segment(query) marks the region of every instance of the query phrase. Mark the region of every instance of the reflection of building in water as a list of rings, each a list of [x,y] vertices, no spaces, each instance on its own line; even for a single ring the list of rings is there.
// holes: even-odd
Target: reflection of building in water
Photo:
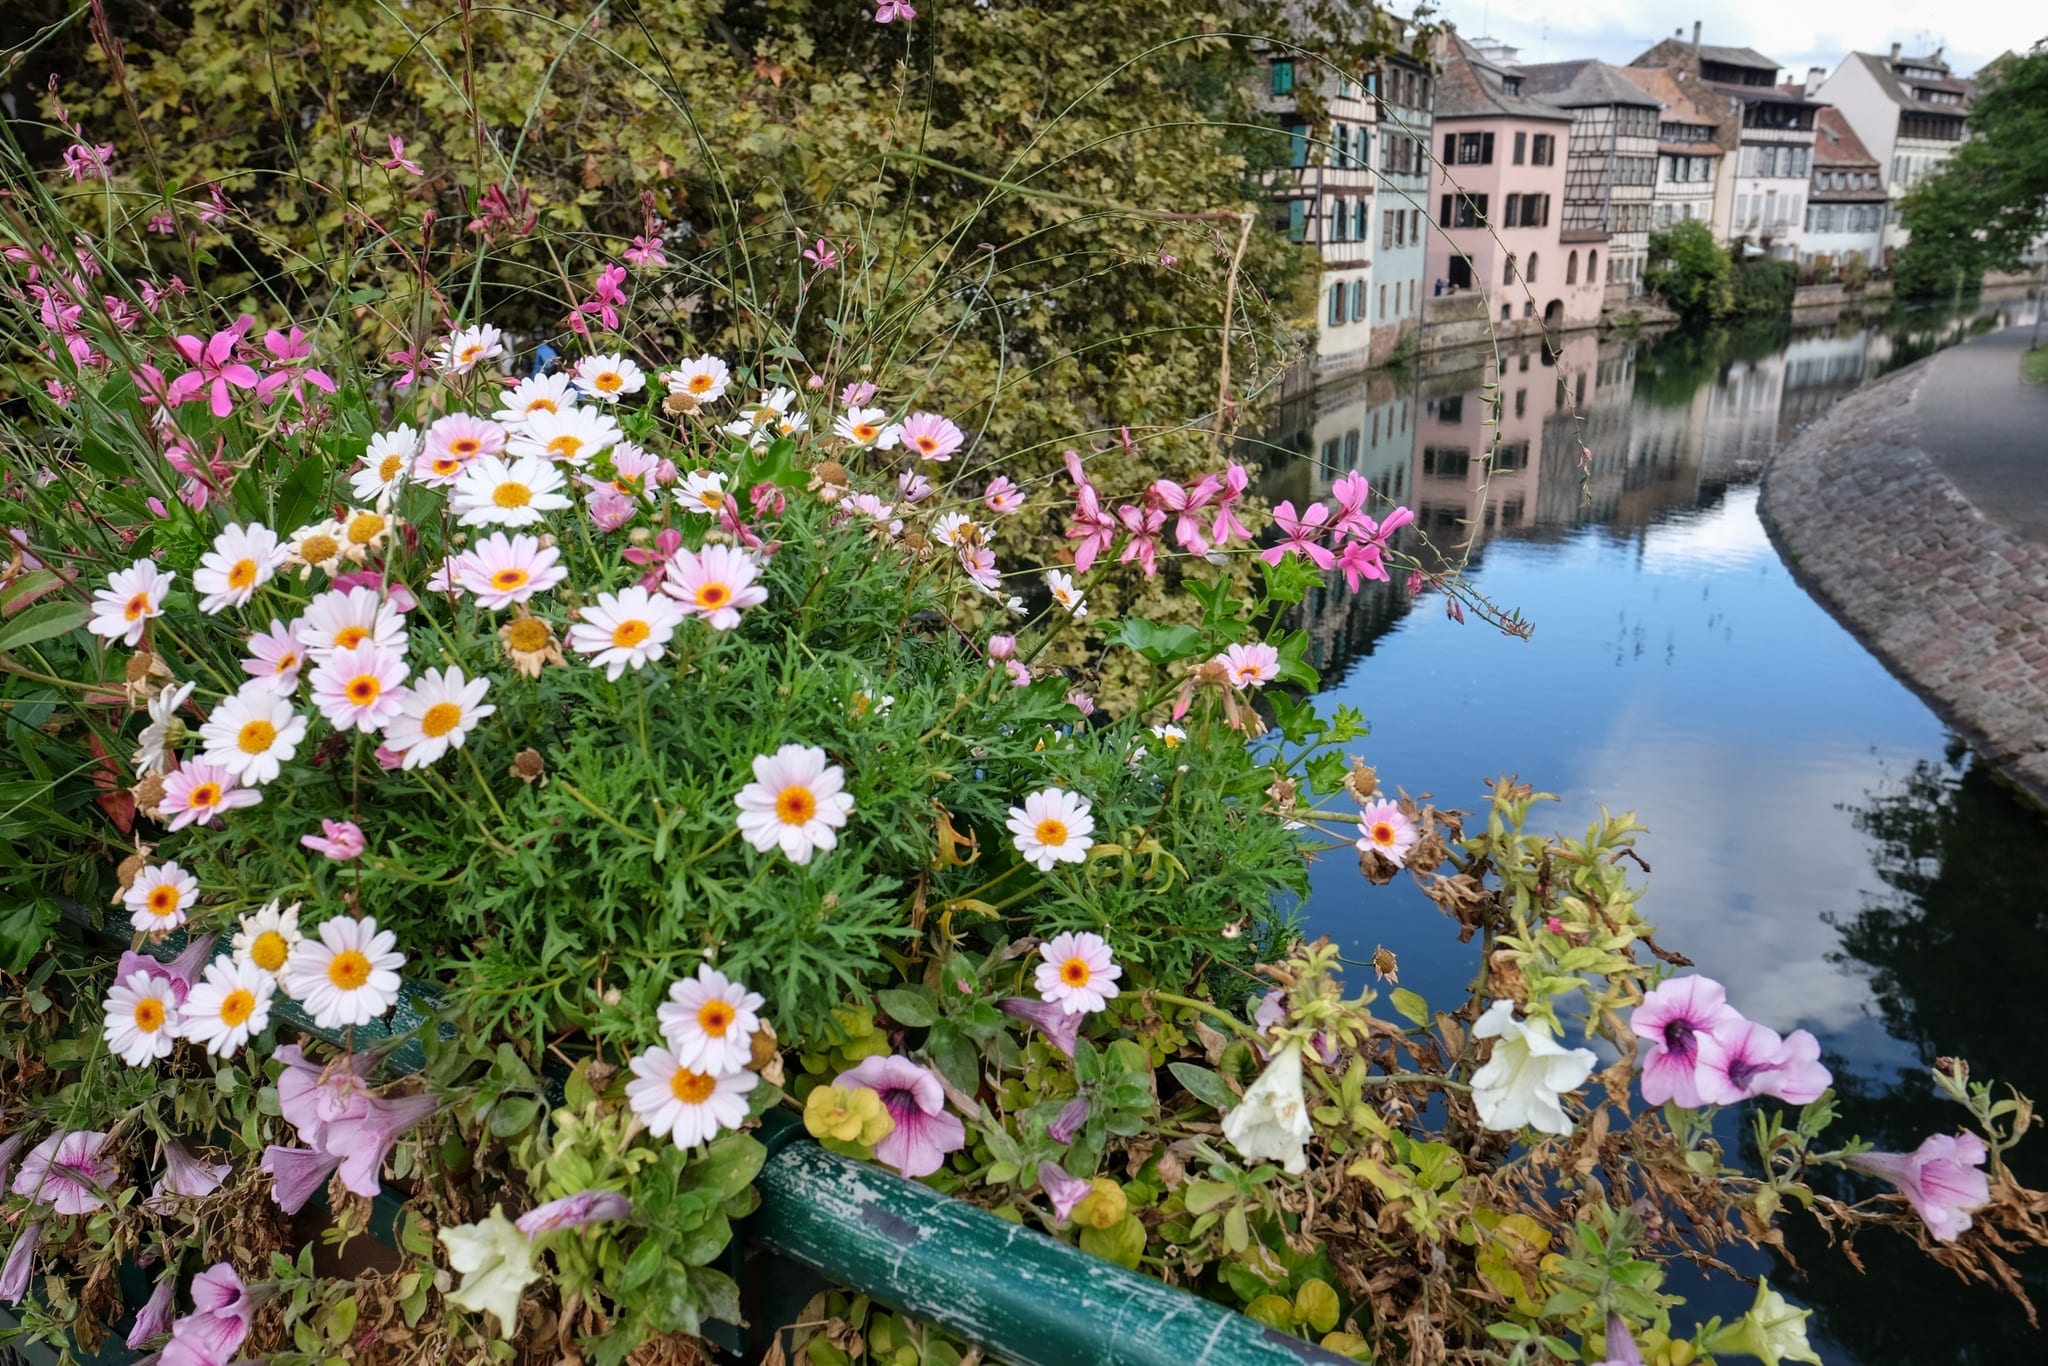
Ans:
[[[1860,327],[1843,326],[1796,337],[1785,350],[1783,389],[1777,425],[1777,442],[1782,445],[1800,429],[1818,418],[1854,389],[1872,372],[1869,351],[1870,334]]]
[[[1718,472],[1756,471],[1775,450],[1785,357],[1781,352],[1762,359],[1732,361],[1709,391],[1705,435],[1711,466]]]
[[[1451,563],[1501,529],[1527,526],[1534,518],[1543,421],[1555,394],[1555,372],[1527,347],[1518,354],[1487,358],[1483,368],[1423,383],[1413,463],[1414,508],[1418,525],[1436,556]],[[1566,344],[1593,343],[1592,335],[1581,333]]]

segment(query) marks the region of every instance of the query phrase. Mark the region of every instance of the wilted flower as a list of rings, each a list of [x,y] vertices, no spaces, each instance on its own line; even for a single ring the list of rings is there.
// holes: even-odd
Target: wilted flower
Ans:
[[[1092,1103],[1086,1096],[1077,1096],[1068,1102],[1057,1117],[1047,1126],[1047,1135],[1055,1142],[1063,1144],[1071,1143],[1092,1112]]]
[[[1093,1181],[1071,1176],[1058,1164],[1048,1161],[1041,1161],[1038,1168],[1039,1181],[1052,1205],[1057,1223],[1063,1226],[1069,1221],[1075,1207],[1094,1191]]]
[[[1567,1134],[1572,1127],[1559,1102],[1559,1096],[1585,1083],[1598,1059],[1589,1049],[1564,1049],[1541,1021],[1517,1019],[1513,1000],[1497,1000],[1473,1026],[1473,1037],[1495,1039],[1490,1060],[1471,1077],[1473,1101],[1483,1124],[1492,1129],[1517,1133],[1525,1127],[1552,1134]]]
[[[125,1344],[132,1349],[139,1349],[144,1343],[166,1331],[171,1323],[175,1308],[176,1275],[174,1267],[159,1280],[125,1338]]]
[[[23,1224],[16,1233],[4,1264],[0,1266],[0,1302],[18,1304],[26,1296],[32,1277],[35,1258],[43,1228],[42,1220],[31,1220]]]
[[[1059,1051],[1071,1058],[1074,1054],[1075,1041],[1086,1014],[1066,1012],[1062,1003],[1018,997],[1000,999],[997,1004],[1000,1010],[1036,1025]]]
[[[489,1312],[498,1320],[501,1337],[509,1337],[518,1327],[519,1305],[525,1286],[539,1275],[533,1261],[534,1253],[530,1238],[504,1217],[502,1206],[494,1205],[488,1219],[477,1223],[440,1228],[437,1237],[447,1249],[450,1267],[464,1276],[461,1285],[445,1294],[449,1302],[474,1313]]]
[[[1278,1161],[1289,1174],[1302,1174],[1307,1166],[1304,1145],[1314,1134],[1303,1092],[1302,1050],[1300,1044],[1289,1044],[1281,1049],[1222,1121],[1223,1135],[1248,1162]]]
[[[519,1232],[531,1239],[559,1229],[580,1227],[595,1222],[622,1220],[631,1217],[633,1207],[627,1197],[615,1191],[592,1189],[547,1202],[521,1216],[514,1224]]]
[[[1931,1134],[1913,1153],[1868,1152],[1847,1158],[1850,1167],[1893,1182],[1925,1223],[1937,1241],[1952,1242],[1972,1225],[1974,1212],[1990,1201],[1987,1177],[1981,1168],[1988,1158],[1988,1148],[1976,1134]]]
[[[1755,1356],[1770,1366],[1779,1366],[1787,1360],[1821,1366],[1822,1360],[1813,1350],[1807,1338],[1805,1321],[1814,1311],[1794,1309],[1783,1297],[1769,1287],[1767,1279],[1759,1279],[1757,1299],[1743,1317],[1717,1331],[1702,1345],[1705,1351],[1715,1355],[1732,1354]]]

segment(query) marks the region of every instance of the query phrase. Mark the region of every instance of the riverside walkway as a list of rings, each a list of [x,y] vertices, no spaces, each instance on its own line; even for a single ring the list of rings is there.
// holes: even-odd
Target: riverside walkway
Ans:
[[[2041,802],[2048,806],[2048,387],[2027,386],[2018,372],[2031,329],[2017,327],[1952,347],[1848,397],[1779,452],[1765,472],[1762,513],[1795,577],[1985,757]]]

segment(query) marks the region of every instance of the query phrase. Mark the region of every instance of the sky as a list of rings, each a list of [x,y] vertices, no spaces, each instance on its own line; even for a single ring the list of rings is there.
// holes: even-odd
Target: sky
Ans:
[[[1453,22],[1466,37],[1491,36],[1518,46],[1522,63],[1594,57],[1623,66],[1656,42],[1681,30],[1689,40],[1695,19],[1703,22],[1703,43],[1751,47],[1781,63],[1784,79],[1802,78],[1811,65],[1833,69],[1850,50],[1886,53],[1894,41],[1913,53],[1943,45],[1951,68],[1966,76],[2006,49],[2023,51],[2048,34],[2048,11],[2027,0],[1985,0],[1961,4],[1924,0],[1721,0],[1583,0],[1549,5],[1531,0],[1438,0],[1440,17]]]

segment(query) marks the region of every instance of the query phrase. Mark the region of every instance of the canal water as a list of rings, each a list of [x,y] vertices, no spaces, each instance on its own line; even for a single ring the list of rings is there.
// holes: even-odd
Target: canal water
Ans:
[[[1758,518],[1759,475],[1772,451],[1861,383],[1977,332],[2033,318],[2026,302],[1626,340],[1574,337],[1554,361],[1534,346],[1436,379],[1365,375],[1292,399],[1278,415],[1263,493],[1314,498],[1351,467],[1414,509],[1436,555],[1455,561],[1469,537],[1469,577],[1484,595],[1535,623],[1528,641],[1447,619],[1441,596],[1330,591],[1305,604],[1326,703],[1360,707],[1373,725],[1362,751],[1387,784],[1475,810],[1486,779],[1508,773],[1560,798],[1543,819],[1576,836],[1603,807],[1637,813],[1650,874],[1644,907],[1664,946],[1689,954],[1752,1019],[1818,1035],[1843,1099],[1841,1129],[1898,1151],[1962,1120],[1926,1080],[1933,1058],[1952,1054],[2048,1103],[2048,1066],[2036,1006],[2048,974],[2048,827],[1790,578]],[[1813,1340],[1831,1366],[2048,1360],[2048,1343],[2009,1300],[1958,1280],[1882,1229],[1858,1239],[1859,1275],[1796,1210],[1785,1219],[1790,1254],[1729,1257],[1815,1311]],[[1398,955],[1401,983],[1439,1004],[1463,999],[1476,952],[1408,881],[1369,887],[1340,853],[1315,868],[1308,932],[1329,934],[1359,963],[1382,945]],[[1673,1279],[1690,1301],[1674,1327],[1746,1308],[1750,1293]],[[1498,379],[1502,446],[1482,495],[1487,383]],[[2037,1133],[2017,1166],[2032,1185],[2048,1180],[2048,1134]],[[2037,1301],[2048,1304],[2048,1257],[2022,1267]],[[1749,1160],[1743,1125],[1730,1120],[1723,1143]]]

